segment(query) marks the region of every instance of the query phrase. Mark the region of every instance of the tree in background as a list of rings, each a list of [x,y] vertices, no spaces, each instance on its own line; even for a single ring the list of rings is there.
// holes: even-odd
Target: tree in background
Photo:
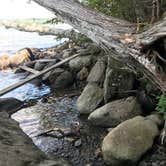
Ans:
[[[164,0],[85,0],[84,3],[92,8],[93,8],[101,12],[107,14],[105,15],[114,16],[123,19],[125,19],[132,22],[136,22],[138,18],[142,21],[145,22],[154,22],[158,20],[164,13],[166,9],[166,1]]]

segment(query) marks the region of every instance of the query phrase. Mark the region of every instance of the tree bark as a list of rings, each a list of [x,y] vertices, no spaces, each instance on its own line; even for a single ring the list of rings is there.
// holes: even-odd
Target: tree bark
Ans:
[[[162,92],[166,92],[166,73],[160,73],[156,70],[156,66],[148,59],[146,54],[141,51],[142,50],[153,43],[157,40],[166,36],[166,20],[164,20],[155,25],[148,30],[140,34],[134,34],[136,29],[135,25],[129,22],[112,17],[105,16],[105,15],[90,9],[84,6],[75,0],[32,0],[40,5],[46,8],[56,14],[56,16],[63,20],[90,38],[108,53],[113,52],[109,55],[114,55],[114,59],[115,58],[122,61],[130,68],[134,71],[143,71],[143,72],[151,82],[155,84]]]

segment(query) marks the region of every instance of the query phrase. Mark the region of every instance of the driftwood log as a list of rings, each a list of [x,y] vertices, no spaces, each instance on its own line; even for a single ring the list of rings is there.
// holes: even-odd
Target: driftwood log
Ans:
[[[144,32],[136,35],[136,29],[135,25],[127,21],[112,17],[105,16],[105,15],[84,6],[76,0],[32,0],[56,14],[56,16],[72,26],[90,38],[102,48],[110,55],[126,64],[130,69],[136,72],[140,71],[144,73],[149,80],[159,88],[162,92],[166,92],[166,76],[165,72],[159,70],[156,66],[156,59],[154,62],[152,57],[147,56],[146,50],[152,45],[160,40],[160,42],[163,42],[166,35],[166,20],[157,23]],[[162,54],[160,57],[165,60],[166,58]]]

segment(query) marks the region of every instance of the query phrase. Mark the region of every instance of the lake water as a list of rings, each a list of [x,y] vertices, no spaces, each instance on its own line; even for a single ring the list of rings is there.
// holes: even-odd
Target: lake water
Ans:
[[[49,35],[41,36],[36,33],[34,33],[18,31],[14,29],[5,29],[4,27],[0,27],[0,56],[6,53],[10,55],[15,53],[19,50],[26,47],[35,48],[46,48],[54,46],[61,43],[65,41],[67,39],[63,39],[59,41],[56,41],[54,36]],[[1,97],[15,97],[22,100],[29,99],[34,99],[39,98],[45,94],[49,93],[50,91],[49,87],[45,86],[47,85],[43,85],[40,87],[36,87],[35,85],[29,83]],[[0,71],[0,90],[19,81],[20,79],[24,78],[24,75],[19,75],[14,74],[12,70],[8,70],[4,71]]]

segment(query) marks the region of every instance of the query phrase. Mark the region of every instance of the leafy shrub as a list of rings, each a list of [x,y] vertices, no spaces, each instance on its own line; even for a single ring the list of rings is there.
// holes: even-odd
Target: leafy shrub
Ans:
[[[162,95],[156,98],[159,100],[157,105],[156,110],[163,114],[165,121],[166,119],[166,94],[162,94]]]

